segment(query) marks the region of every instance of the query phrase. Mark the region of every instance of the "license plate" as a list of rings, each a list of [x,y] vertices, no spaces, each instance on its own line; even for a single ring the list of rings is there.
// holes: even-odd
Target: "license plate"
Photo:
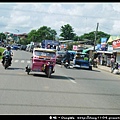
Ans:
[[[80,65],[75,65],[75,67],[80,67]]]
[[[52,68],[52,66],[49,66],[49,68]]]
[[[89,66],[80,66],[83,68],[89,68]]]

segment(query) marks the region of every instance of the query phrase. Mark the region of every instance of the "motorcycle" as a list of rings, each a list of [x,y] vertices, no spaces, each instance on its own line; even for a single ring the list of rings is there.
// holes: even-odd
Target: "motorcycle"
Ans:
[[[61,62],[61,66],[62,68],[62,64],[65,68],[70,68],[70,64],[67,59],[66,60],[62,60]]]
[[[4,64],[3,65],[6,70],[10,65],[10,56],[8,55],[5,56]]]
[[[56,51],[52,49],[37,48],[34,48],[33,51],[32,63],[31,67],[30,65],[27,65],[26,70],[26,71],[28,75],[30,72],[44,72],[48,78],[50,78],[52,73],[56,72],[55,71],[54,66],[55,68],[56,60]]]

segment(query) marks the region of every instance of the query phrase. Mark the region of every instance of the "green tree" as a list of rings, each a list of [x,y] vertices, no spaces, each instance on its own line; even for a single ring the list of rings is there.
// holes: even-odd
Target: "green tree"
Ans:
[[[50,31],[51,37],[54,41],[55,40],[57,33],[55,30],[52,30]]]
[[[63,26],[62,25],[60,30],[61,32],[60,36],[63,37],[64,40],[73,40],[73,39],[75,35],[75,34],[72,27],[68,24],[67,24]]]
[[[101,31],[100,30],[97,34],[97,43],[101,43],[101,38],[107,38],[107,41],[109,39],[110,35],[110,34],[105,33]]]
[[[6,39],[6,35],[4,33],[0,33],[0,38],[1,40]]]
[[[85,34],[80,36],[80,40],[85,40],[86,39],[91,40],[92,45],[93,44],[95,39],[95,31],[93,31],[89,33],[85,33]],[[100,43],[101,42],[101,38],[106,37],[104,38],[109,38],[110,36],[110,35],[101,31],[97,31],[96,39],[96,43]]]
[[[54,29],[50,29],[52,28],[45,26],[40,27],[37,31],[38,36],[39,34],[40,40],[41,41],[47,39],[54,40],[56,35],[57,35],[57,33]]]
[[[79,41],[80,39],[80,37],[76,35],[75,35],[73,39],[75,41]]]
[[[45,26],[44,26],[40,27],[40,28],[36,30],[34,29],[29,32],[27,38],[26,37],[23,41],[22,39],[22,43],[27,44],[31,42],[31,41],[36,42],[41,42],[41,41],[46,39],[55,40],[57,33],[54,29],[50,29],[52,28]]]
[[[28,33],[27,42],[28,43],[32,42],[30,41],[36,42],[38,40],[35,39],[37,35],[37,34],[36,30],[32,30]]]

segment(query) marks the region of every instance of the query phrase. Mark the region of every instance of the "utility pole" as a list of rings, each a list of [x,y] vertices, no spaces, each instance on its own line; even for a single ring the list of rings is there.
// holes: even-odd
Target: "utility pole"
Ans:
[[[95,34],[94,46],[94,50],[95,52],[96,40],[97,34],[99,23],[97,23],[96,31],[94,32]]]
[[[15,41],[19,42],[18,33],[17,36],[17,40]],[[20,31],[18,29],[14,29],[18,32]]]

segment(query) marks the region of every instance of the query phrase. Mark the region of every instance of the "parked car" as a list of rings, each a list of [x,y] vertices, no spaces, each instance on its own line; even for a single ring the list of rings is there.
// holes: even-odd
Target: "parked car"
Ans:
[[[21,48],[21,44],[17,44],[19,50]]]
[[[65,52],[66,51],[56,51],[56,62],[57,64],[61,64],[61,60],[64,58]]]
[[[25,51],[27,47],[26,45],[21,45],[20,50],[24,50]]]
[[[17,45],[11,45],[11,49],[14,50],[18,50],[19,48],[19,46]]]

